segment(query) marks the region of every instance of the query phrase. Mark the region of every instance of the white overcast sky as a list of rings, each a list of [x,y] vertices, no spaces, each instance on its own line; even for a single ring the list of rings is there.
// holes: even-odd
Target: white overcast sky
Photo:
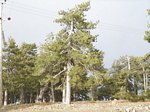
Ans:
[[[147,14],[147,9],[150,9],[150,0],[91,0],[91,10],[87,14],[87,19],[94,21],[101,20],[97,28],[93,33],[95,34],[99,34],[98,41],[95,45],[95,47],[105,52],[104,61],[105,67],[109,68],[114,60],[124,55],[142,56],[150,51],[150,44],[143,40],[144,36],[144,33],[147,28],[147,24],[149,19],[150,19]],[[4,21],[4,29],[6,37],[7,38],[11,36],[16,40],[17,44],[24,42],[28,42],[32,43],[33,42],[39,45],[43,43],[49,33],[52,32],[56,33],[60,28],[57,24],[53,22],[55,18],[59,15],[56,13],[60,10],[66,10],[73,7],[78,4],[87,1],[85,0],[7,0],[7,4],[4,7],[3,16],[5,20],[9,16],[13,19],[10,21]]]

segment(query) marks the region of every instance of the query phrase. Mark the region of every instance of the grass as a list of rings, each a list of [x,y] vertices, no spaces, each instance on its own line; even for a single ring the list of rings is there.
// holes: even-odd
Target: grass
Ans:
[[[79,102],[74,102],[70,105],[69,106],[61,103],[57,103],[53,104],[49,103],[33,104],[14,105],[9,105],[5,107],[4,106],[3,112],[115,112],[119,111],[122,112],[125,108],[130,107],[134,107],[139,105],[143,106],[145,105],[149,105],[150,103],[150,102],[135,102],[137,103],[129,102],[121,102],[115,103],[115,104],[110,101],[100,102],[102,101],[94,102],[81,101]]]

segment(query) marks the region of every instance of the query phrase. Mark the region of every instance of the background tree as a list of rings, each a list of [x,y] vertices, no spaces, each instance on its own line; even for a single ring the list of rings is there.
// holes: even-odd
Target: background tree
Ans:
[[[23,43],[20,48],[20,62],[18,67],[19,71],[18,71],[19,73],[18,80],[20,92],[20,99],[21,103],[24,103],[25,101],[25,91],[29,89],[32,90],[34,89],[31,87],[35,87],[32,85],[37,85],[34,79],[35,79],[33,75],[35,68],[35,64],[37,56],[37,48],[35,44],[31,44]],[[27,96],[27,91],[26,94]]]
[[[32,95],[32,91],[36,88],[33,88],[37,85],[36,82],[37,79],[32,75],[34,71],[36,56],[37,58],[36,50],[36,46],[35,44],[31,44],[23,43],[21,47],[18,47],[14,39],[10,38],[8,41],[6,48],[4,49],[3,60],[3,81],[4,89],[6,96],[4,100],[6,103],[7,101],[7,97],[9,97],[10,100],[9,103],[14,103],[20,99],[21,99],[21,103],[25,102],[25,100],[23,96],[25,93],[21,91],[22,89],[22,88],[26,90],[26,95],[30,92]],[[9,94],[6,93],[8,92]],[[20,93],[20,97],[19,95]],[[9,96],[7,96],[8,94]],[[27,98],[26,99],[27,101]]]
[[[16,78],[18,73],[17,71],[19,70],[18,67],[19,58],[18,58],[20,54],[18,46],[16,44],[15,40],[13,38],[9,38],[8,43],[7,41],[7,46],[4,48],[3,53],[3,84],[4,88],[3,88],[5,92],[4,91],[5,95],[4,94],[5,98],[4,96],[5,106],[7,103],[8,97],[7,99],[8,92],[13,94],[17,92],[18,89],[17,88],[18,84],[17,86],[16,83],[15,84],[17,78]],[[14,95],[12,100],[12,98],[10,98],[11,102],[15,102]]]
[[[64,81],[64,73],[66,70],[63,65],[64,65],[65,61],[63,57],[60,56],[62,55],[58,53],[60,52],[56,52],[57,47],[57,43],[58,44],[62,45],[58,42],[56,42],[56,38],[52,33],[46,40],[44,44],[42,46],[40,50],[40,53],[37,60],[36,71],[37,71],[36,74],[41,77],[40,78],[39,83],[40,81],[41,88],[38,100],[42,100],[46,91],[49,92],[47,91],[51,92],[50,97],[52,96],[52,99],[50,99],[54,102],[55,97],[54,94],[54,88],[57,87],[55,88],[60,87],[57,89],[61,89],[62,87],[62,86],[61,82]],[[56,100],[58,100],[57,98]]]
[[[111,73],[110,77],[108,79],[109,82],[104,83],[107,87],[107,83],[115,86],[115,89],[113,89],[113,93],[108,93],[111,95],[117,98],[122,99],[135,100],[139,100],[140,98],[139,99],[142,90],[143,91],[145,90],[145,86],[148,87],[148,72],[146,72],[146,67],[148,71],[149,70],[149,66],[146,64],[149,63],[148,60],[144,60],[147,58],[143,57],[123,56],[114,62],[110,73]],[[105,89],[109,90],[108,88],[104,88],[103,86],[103,90]],[[147,55],[146,57],[148,58]],[[143,88],[144,86],[144,90]]]
[[[150,43],[150,30],[147,30],[146,32],[145,30],[145,34],[144,39]],[[150,15],[150,10],[148,10],[148,15]],[[150,26],[150,25],[148,25],[148,29]]]

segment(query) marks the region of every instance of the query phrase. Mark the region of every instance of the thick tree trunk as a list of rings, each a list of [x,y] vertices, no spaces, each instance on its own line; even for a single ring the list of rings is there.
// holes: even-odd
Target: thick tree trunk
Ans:
[[[70,77],[71,76],[67,75],[66,84],[66,104],[71,104],[71,88],[70,81]]]
[[[25,97],[24,94],[25,96],[24,92],[24,88],[21,88],[20,93],[20,102],[21,104],[25,103]]]
[[[71,89],[70,78],[69,73],[72,66],[71,63],[68,63],[67,66],[67,71],[66,84],[66,104],[71,104]]]
[[[66,87],[64,82],[64,84],[62,94],[62,101],[65,105],[66,101]]]
[[[50,83],[51,82],[47,82],[44,87],[40,90],[40,93],[38,97],[38,101],[42,102],[43,96],[45,92],[49,89]]]
[[[9,103],[7,102],[8,100],[8,91],[6,89],[4,92],[4,106],[5,106]]]
[[[54,87],[55,86],[51,85],[51,91],[49,91],[50,101],[50,102],[55,103],[55,98]]]

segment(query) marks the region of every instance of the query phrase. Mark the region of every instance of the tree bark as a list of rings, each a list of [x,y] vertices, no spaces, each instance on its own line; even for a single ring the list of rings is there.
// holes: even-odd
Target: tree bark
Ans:
[[[91,101],[94,101],[94,90],[92,85],[91,88]]]
[[[33,103],[32,97],[33,99],[33,94],[31,92],[30,97],[30,103]]]
[[[147,93],[148,85],[148,77],[147,73],[145,73],[145,79],[146,77],[145,81],[146,83],[145,86],[146,84],[145,89]]]
[[[71,104],[71,88],[70,81],[70,77],[67,73],[66,86],[66,104]]]
[[[67,66],[67,71],[66,84],[66,104],[71,104],[71,89],[70,78],[69,74],[71,67],[71,63],[68,63]]]
[[[42,99],[43,104],[44,103],[46,102],[46,101],[44,97]]]
[[[25,103],[25,99],[23,98],[25,98],[24,93],[24,88],[21,88],[20,93],[20,102],[21,104]]]
[[[143,81],[144,83],[143,82],[144,89],[145,93],[146,91],[146,79],[145,81],[146,77],[145,79],[145,74],[143,74]]]
[[[148,77],[146,73],[145,72],[145,68],[143,66],[143,79],[144,85],[143,83],[144,88],[144,91],[147,92],[148,84]]]
[[[55,92],[54,94],[55,90],[54,92],[54,87],[55,86],[51,85],[51,91],[49,91],[50,101],[50,102],[55,103]]]
[[[73,100],[75,103],[76,99],[76,92],[74,92],[73,96]]]
[[[38,102],[39,90],[37,90],[36,94],[35,103],[37,103]]]
[[[62,101],[65,105],[66,101],[66,86],[64,82],[64,84],[62,94]]]
[[[52,83],[51,88],[52,98],[52,102],[55,103],[55,92],[54,94],[55,90],[54,92],[54,87]]]
[[[4,92],[4,106],[5,106],[9,103],[7,102],[8,100],[8,91],[6,89]]]
[[[47,82],[44,87],[40,90],[40,93],[38,97],[38,101],[42,102],[43,96],[45,92],[49,89],[50,83],[51,82]]]

